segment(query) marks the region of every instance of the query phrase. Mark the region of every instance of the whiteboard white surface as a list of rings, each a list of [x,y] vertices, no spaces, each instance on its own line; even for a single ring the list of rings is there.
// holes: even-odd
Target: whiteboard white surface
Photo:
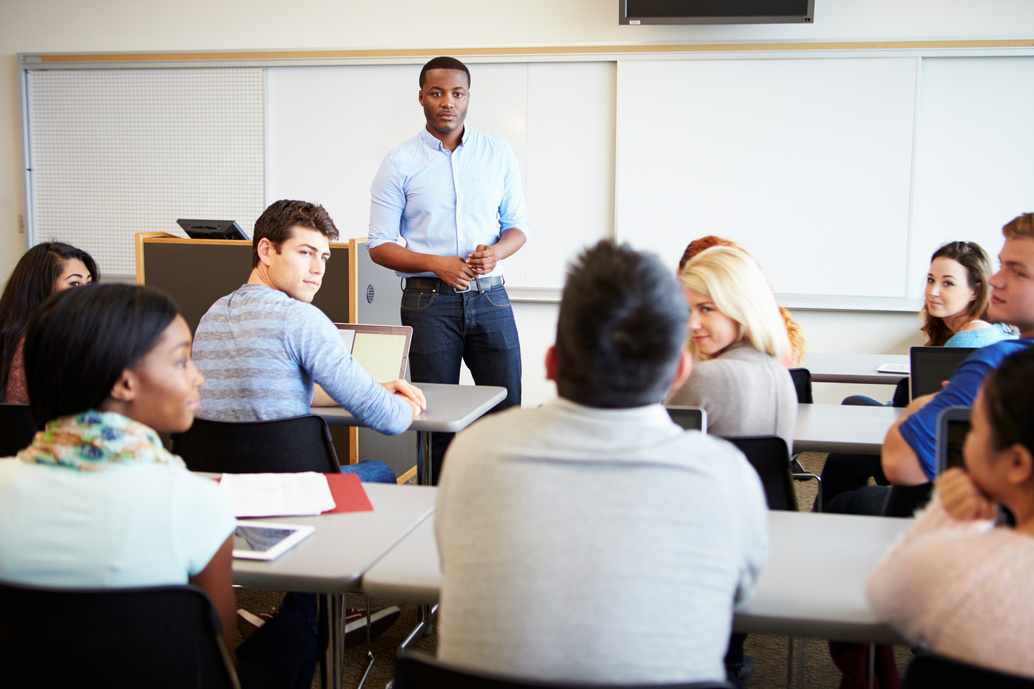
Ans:
[[[914,196],[914,251],[911,261],[910,295],[920,296],[932,252],[947,241],[962,240],[978,242],[994,261],[1004,242],[1000,228],[1022,212],[1034,211],[1034,70],[1034,59],[1027,57],[925,58],[922,64],[917,155],[917,177]]]
[[[627,62],[618,64],[616,226],[617,238],[660,252],[674,267],[689,240],[711,233],[743,243],[758,258],[777,293],[817,296],[835,303],[838,298],[905,298],[907,265],[917,58],[870,58]]]
[[[520,164],[531,224],[527,246],[505,262],[506,283],[517,286],[561,287],[565,263],[583,244],[611,233],[613,150],[614,64],[608,63],[534,64],[468,64],[472,77],[467,125],[507,139]],[[386,152],[419,133],[426,123],[417,98],[419,65],[381,65],[373,66],[268,68],[267,84],[267,199],[300,198],[320,202],[326,207],[344,237],[361,237],[367,234],[371,182]]]

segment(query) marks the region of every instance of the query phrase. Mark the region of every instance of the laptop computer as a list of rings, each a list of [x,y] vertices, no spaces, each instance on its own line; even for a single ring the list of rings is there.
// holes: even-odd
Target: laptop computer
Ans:
[[[700,407],[680,406],[666,406],[669,415],[674,422],[686,430],[696,430],[706,433],[706,410]]]
[[[942,347],[927,347],[912,347],[910,351],[910,383],[911,399],[924,395],[937,392],[942,389],[942,382],[950,379],[958,365],[972,353],[974,348]]]
[[[358,364],[380,383],[384,383],[403,378],[405,374],[413,331],[410,326],[401,326],[342,323],[335,323],[343,340]]]
[[[948,468],[953,467],[965,468],[963,456],[963,445],[967,434],[970,428],[970,407],[962,406],[953,406],[943,409],[939,414],[937,424],[936,449],[936,471],[938,476]]]

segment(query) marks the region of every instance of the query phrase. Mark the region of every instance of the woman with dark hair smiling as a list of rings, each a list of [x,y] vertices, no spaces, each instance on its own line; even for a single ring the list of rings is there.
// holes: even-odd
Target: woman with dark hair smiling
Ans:
[[[0,298],[0,402],[25,404],[27,400],[22,364],[22,349],[26,324],[33,311],[52,293],[100,280],[99,269],[92,257],[84,251],[60,242],[46,242],[34,246],[23,254],[7,282]]]
[[[33,313],[26,328],[24,361],[30,412],[38,430],[31,445],[0,464],[0,581],[44,587],[107,588],[192,584],[205,591],[220,617],[225,634],[234,631],[235,614],[232,587],[232,536],[236,523],[226,497],[214,482],[191,474],[180,458],[166,451],[155,431],[182,432],[192,425],[204,379],[191,360],[191,333],[169,298],[151,288],[111,284],[54,294]],[[310,687],[316,663],[315,610],[287,601],[275,621],[263,626],[239,650],[243,687]]]

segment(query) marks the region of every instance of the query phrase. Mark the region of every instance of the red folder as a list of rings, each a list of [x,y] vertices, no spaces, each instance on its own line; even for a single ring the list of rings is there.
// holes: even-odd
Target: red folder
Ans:
[[[323,514],[357,512],[374,510],[357,475],[349,473],[338,474],[324,474],[336,506],[333,510],[326,510]],[[216,477],[214,481],[219,482],[222,477]]]
[[[342,474],[325,474],[333,497],[336,504],[335,508],[323,514],[366,511],[373,511],[373,508],[363,487],[361,482],[356,474],[346,473]]]

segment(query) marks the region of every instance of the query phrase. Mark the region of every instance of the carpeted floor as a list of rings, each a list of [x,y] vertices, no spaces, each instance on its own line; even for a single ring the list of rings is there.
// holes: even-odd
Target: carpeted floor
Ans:
[[[756,674],[748,686],[752,689],[764,689],[787,686],[787,664],[788,638],[753,634],[748,637],[745,647],[746,652],[754,658]],[[794,670],[794,686],[804,689],[836,689],[840,682],[840,674],[830,659],[827,641],[815,639],[798,639],[796,643],[800,660],[798,673],[796,663]],[[383,689],[392,678],[397,647],[417,623],[417,606],[400,605],[401,616],[393,626],[373,642],[373,651],[376,661],[365,686],[371,689]],[[283,593],[237,589],[238,606],[256,612],[265,612],[276,607]],[[356,687],[366,666],[366,647],[346,648],[345,673],[345,687]],[[796,483],[801,511],[810,511],[815,495],[815,481]],[[803,468],[819,475],[826,455],[818,453],[805,453],[799,457]],[[413,649],[433,655],[437,638],[433,633],[418,640]],[[912,655],[908,648],[897,647],[895,653],[902,676]],[[361,597],[350,597],[349,607],[361,607]],[[375,608],[388,606],[391,602],[374,602]],[[318,672],[313,687],[320,687]]]

